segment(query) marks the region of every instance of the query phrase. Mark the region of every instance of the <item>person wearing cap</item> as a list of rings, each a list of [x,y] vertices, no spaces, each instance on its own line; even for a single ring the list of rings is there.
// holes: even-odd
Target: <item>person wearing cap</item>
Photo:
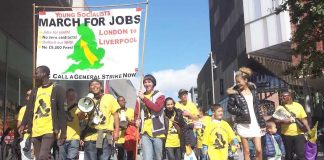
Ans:
[[[101,81],[97,80],[98,79],[94,79],[89,82],[89,92],[94,95],[93,100],[96,105],[98,110],[96,112],[88,114],[90,120],[87,125],[80,137],[83,141],[84,138],[84,145],[85,155],[84,160],[108,160],[112,153],[112,149],[113,141],[117,141],[119,137],[119,118],[118,111],[120,108],[120,106],[115,98],[110,94],[105,94],[101,91],[103,91],[103,87]],[[94,119],[101,117],[101,120],[99,120],[99,123],[95,123]],[[98,112],[100,114],[101,111],[102,116],[98,116]]]
[[[143,156],[143,160],[151,160],[153,159],[158,160],[162,160],[163,156],[163,139],[165,139],[165,135],[167,131],[164,120],[164,112],[163,108],[165,99],[165,97],[163,93],[154,89],[156,85],[156,80],[154,76],[149,74],[144,76],[143,83],[146,92],[139,91],[138,94],[139,101],[136,103],[134,116],[136,121],[136,125],[141,127],[141,141]]]
[[[178,93],[178,98],[181,100],[176,103],[176,108],[178,108],[182,110],[183,111],[183,115],[185,118],[188,124],[191,124],[194,120],[198,120],[198,117],[199,113],[196,105],[192,102],[188,101],[188,91],[185,89],[180,89]]]
[[[178,93],[178,98],[181,100],[176,103],[175,107],[181,110],[185,120],[190,127],[190,131],[187,131],[188,134],[185,134],[183,135],[185,140],[184,140],[182,145],[185,145],[185,151],[187,155],[191,154],[192,150],[192,149],[196,147],[197,141],[194,135],[193,134],[192,135],[194,126],[193,122],[198,120],[198,117],[199,113],[197,108],[195,104],[189,101],[188,100],[188,91],[185,89],[180,89]]]

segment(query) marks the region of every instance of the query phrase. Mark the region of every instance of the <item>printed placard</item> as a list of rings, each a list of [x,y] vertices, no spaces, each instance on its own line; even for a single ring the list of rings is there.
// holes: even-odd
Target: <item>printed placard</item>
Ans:
[[[37,57],[36,66],[45,65],[49,67],[51,71],[50,79],[58,80],[83,80],[98,79],[102,80],[121,79],[128,79],[136,76],[138,65],[139,39],[141,16],[141,8],[127,8],[123,9],[115,9],[100,11],[39,11],[37,45]]]

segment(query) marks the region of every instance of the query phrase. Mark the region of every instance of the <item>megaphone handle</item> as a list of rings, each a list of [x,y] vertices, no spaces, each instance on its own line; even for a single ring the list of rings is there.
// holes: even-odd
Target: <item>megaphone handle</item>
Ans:
[[[97,107],[97,105],[95,105],[94,108],[97,115],[99,115],[99,111]]]
[[[102,95],[99,100],[96,102],[94,107],[95,109],[97,114],[99,115],[99,109],[98,109],[101,103],[101,101]]]

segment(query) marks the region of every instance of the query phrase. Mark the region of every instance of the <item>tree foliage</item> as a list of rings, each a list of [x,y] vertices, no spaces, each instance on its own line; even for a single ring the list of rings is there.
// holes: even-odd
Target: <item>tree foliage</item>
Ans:
[[[302,60],[298,65],[291,67],[288,71],[289,74],[293,74],[295,77],[306,76],[311,76],[318,77],[323,75],[324,67],[324,51],[317,48],[317,43],[324,41],[324,0],[284,0],[282,4],[276,9],[276,13],[278,14],[283,11],[289,11],[290,17],[291,22],[295,27],[291,40],[292,44],[292,55],[300,55]]]

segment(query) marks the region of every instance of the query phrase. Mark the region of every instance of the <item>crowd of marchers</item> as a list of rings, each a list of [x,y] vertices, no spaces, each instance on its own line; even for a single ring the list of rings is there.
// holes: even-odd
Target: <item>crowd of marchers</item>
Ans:
[[[281,159],[291,160],[296,159],[305,159],[304,148],[306,141],[305,136],[311,131],[307,121],[307,115],[302,105],[293,100],[293,95],[289,92],[283,92],[280,96],[281,105],[276,107],[276,111],[271,116],[265,116],[262,110],[256,86],[249,80],[252,74],[251,68],[241,67],[235,74],[236,84],[227,90],[228,98],[227,108],[229,113],[235,116],[233,124],[223,120],[224,108],[218,104],[212,104],[208,110],[203,107],[198,107],[188,100],[188,90],[180,89],[178,93],[179,100],[168,97],[156,89],[157,81],[154,76],[149,74],[144,76],[143,83],[145,90],[137,93],[136,106],[128,106],[123,96],[114,97],[113,95],[103,93],[103,86],[100,80],[94,79],[88,83],[89,94],[86,98],[78,99],[77,91],[71,88],[66,90],[59,85],[49,80],[50,71],[47,66],[38,66],[35,73],[36,87],[27,92],[27,104],[19,110],[17,127],[21,136],[20,149],[21,158],[28,160],[32,159],[41,160],[55,159],[66,160],[78,159],[93,160],[107,160],[115,156],[119,160],[127,159],[133,160],[140,156],[143,160],[161,160],[165,159],[172,160],[189,159],[208,160],[244,159],[248,160],[252,158],[257,160],[268,159],[274,160]],[[281,129],[277,133],[277,127]]]

